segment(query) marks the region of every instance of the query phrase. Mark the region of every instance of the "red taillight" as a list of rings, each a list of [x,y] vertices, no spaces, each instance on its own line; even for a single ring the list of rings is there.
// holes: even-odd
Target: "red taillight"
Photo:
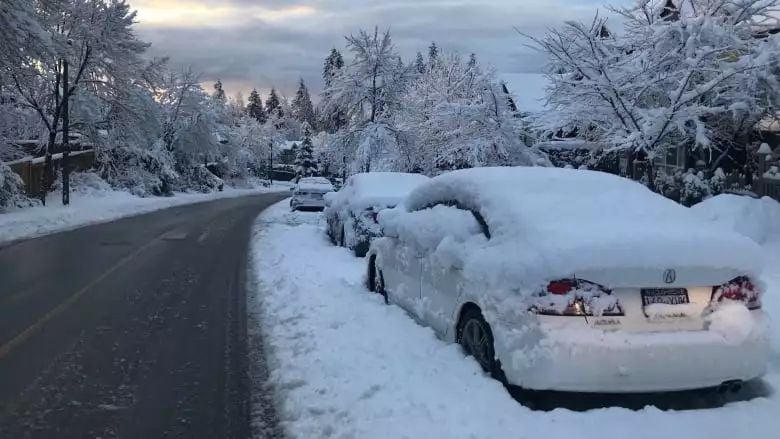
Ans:
[[[731,301],[744,303],[750,310],[761,309],[760,291],[752,281],[746,276],[740,276],[723,285],[713,288],[711,304],[715,305],[724,301]]]
[[[575,289],[576,285],[573,281],[569,280],[559,280],[550,282],[547,287],[547,292],[556,295],[565,295],[569,293]]]
[[[529,310],[535,313],[545,315],[578,316],[601,316],[605,315],[614,316],[620,316],[624,314],[617,299],[611,295],[611,291],[604,287],[588,281],[576,279],[563,279],[550,282],[545,290],[533,296],[533,303]]]

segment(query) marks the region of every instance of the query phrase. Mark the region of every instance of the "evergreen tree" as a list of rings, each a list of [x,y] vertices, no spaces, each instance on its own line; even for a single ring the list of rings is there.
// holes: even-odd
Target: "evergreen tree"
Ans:
[[[323,77],[326,87],[329,87],[332,83],[333,79],[344,66],[344,62],[343,58],[341,54],[337,49],[333,48],[331,51],[330,55],[326,58],[323,71]]]
[[[416,56],[415,67],[416,71],[421,74],[425,73],[426,69],[425,61],[423,56],[421,52],[418,51]]]
[[[314,127],[315,117],[314,109],[309,92],[302,78],[301,78],[297,92],[292,104],[293,116],[302,123],[307,123],[311,126]]]
[[[432,66],[436,64],[438,59],[439,53],[439,49],[435,42],[434,43],[433,41],[429,47],[428,59],[429,57],[428,63]]]
[[[267,120],[267,116],[263,106],[262,100],[259,94],[256,89],[253,89],[248,98],[248,103],[246,107],[246,111],[248,115],[252,117],[262,124]]]
[[[283,112],[280,100],[274,88],[272,88],[269,95],[268,99],[266,101],[266,112],[269,117],[274,117],[283,118]]]
[[[296,165],[296,175],[299,177],[307,177],[316,175],[318,171],[318,165],[314,158],[311,128],[308,123],[304,123],[303,129],[304,131],[304,138],[302,143],[296,152],[295,167]]]
[[[223,84],[222,84],[221,80],[217,80],[217,81],[214,85],[213,99],[223,105],[227,102],[226,94],[223,88]]]
[[[468,67],[470,68],[474,68],[477,66],[477,62],[476,55],[475,53],[471,53],[468,63]]]

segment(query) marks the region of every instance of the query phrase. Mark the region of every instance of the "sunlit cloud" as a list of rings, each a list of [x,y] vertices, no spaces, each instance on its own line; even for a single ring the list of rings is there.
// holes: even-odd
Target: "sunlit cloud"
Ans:
[[[132,3],[138,10],[138,24],[143,27],[194,28],[223,27],[227,25],[239,25],[254,20],[260,20],[271,23],[283,23],[288,20],[314,15],[318,11],[314,7],[306,5],[281,6],[277,8],[243,4],[230,4],[217,5],[191,0],[138,0]]]

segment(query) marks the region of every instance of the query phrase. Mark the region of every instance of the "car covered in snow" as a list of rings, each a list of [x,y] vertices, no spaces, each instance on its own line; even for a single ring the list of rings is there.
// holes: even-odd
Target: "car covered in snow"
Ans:
[[[732,389],[764,374],[769,357],[768,320],[761,308],[762,283],[758,280],[762,262],[760,248],[749,239],[697,219],[692,212],[633,181],[600,172],[551,168],[485,168],[456,171],[439,176],[415,188],[399,207],[381,212],[378,219],[385,236],[373,242],[368,255],[368,287],[401,307],[444,339],[461,344],[466,354],[473,356],[485,371],[508,384],[528,389],[610,393],[670,391],[721,386]]]
[[[290,206],[293,211],[300,210],[323,210],[325,206],[325,195],[335,190],[329,180],[323,177],[306,177],[300,179],[297,183],[291,190],[293,195],[290,201]]]
[[[384,172],[358,173],[350,177],[340,191],[327,196],[328,205],[325,210],[325,215],[328,227],[328,235],[333,243],[353,250],[358,257],[363,257],[367,252],[371,241],[375,238],[381,236],[381,230],[377,222],[377,216],[380,211],[389,207],[394,207],[402,200],[415,188],[429,178],[419,174]]]

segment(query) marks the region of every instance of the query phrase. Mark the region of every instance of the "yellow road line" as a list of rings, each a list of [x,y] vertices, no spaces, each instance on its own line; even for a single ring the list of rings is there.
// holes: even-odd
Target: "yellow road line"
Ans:
[[[30,326],[0,347],[0,360],[4,358],[15,348],[26,341],[37,332],[48,322],[66,310],[75,303],[91,289],[142,252],[149,248],[158,241],[156,237],[149,242],[123,258],[85,286],[77,291],[57,306],[49,311],[41,318]]]

